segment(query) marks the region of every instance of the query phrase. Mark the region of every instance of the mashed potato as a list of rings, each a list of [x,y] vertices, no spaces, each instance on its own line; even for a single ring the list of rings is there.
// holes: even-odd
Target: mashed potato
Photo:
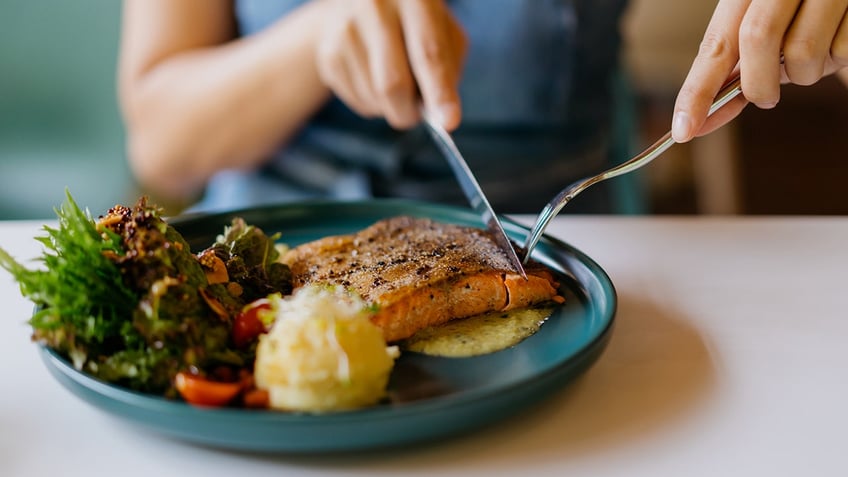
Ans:
[[[338,287],[307,286],[298,290],[290,297],[272,299],[272,311],[275,321],[270,331],[261,337],[258,345],[255,367],[255,380],[258,388],[268,390],[271,408],[291,411],[322,412],[352,409],[373,404],[385,396],[388,379],[398,353],[397,347],[387,347],[381,330],[370,321],[371,311],[363,300]]]

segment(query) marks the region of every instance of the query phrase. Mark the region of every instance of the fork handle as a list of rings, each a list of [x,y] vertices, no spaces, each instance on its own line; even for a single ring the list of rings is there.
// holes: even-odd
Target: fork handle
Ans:
[[[546,205],[537,218],[534,226],[525,241],[523,263],[527,263],[533,250],[550,222],[570,200],[587,188],[599,182],[634,171],[649,163],[676,143],[669,131],[640,154],[621,164],[592,177],[582,179],[568,186]],[[741,91],[741,77],[737,74],[718,93],[708,112],[709,117],[739,95]]]

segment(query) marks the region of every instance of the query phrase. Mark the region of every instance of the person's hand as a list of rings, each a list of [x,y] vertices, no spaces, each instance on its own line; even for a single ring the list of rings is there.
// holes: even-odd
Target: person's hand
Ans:
[[[444,127],[450,130],[458,127],[461,117],[460,100],[457,90],[467,43],[464,33],[442,0],[342,0],[337,2],[333,17],[328,20],[317,49],[317,64],[320,77],[333,93],[354,111],[364,117],[384,117],[392,127],[399,129],[411,128],[420,121],[420,104],[439,117]]]
[[[677,98],[672,126],[673,139],[678,142],[684,142],[717,129],[738,115],[748,102],[765,109],[774,107],[779,102],[781,81],[802,85],[811,85],[823,77],[848,66],[848,0],[720,0],[705,34],[700,50],[683,85]],[[708,110],[716,95],[733,71],[738,71],[741,75],[743,94],[707,119]],[[781,68],[781,54],[785,65]]]

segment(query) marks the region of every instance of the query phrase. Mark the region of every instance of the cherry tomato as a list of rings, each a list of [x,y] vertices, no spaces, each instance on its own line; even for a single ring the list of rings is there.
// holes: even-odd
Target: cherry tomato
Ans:
[[[201,406],[214,406],[212,407],[224,406],[234,399],[242,391],[242,384],[239,382],[229,382],[213,381],[200,376],[184,372],[178,372],[175,378],[175,385],[177,390],[186,402],[191,404]]]
[[[267,331],[264,324],[258,315],[259,311],[270,309],[270,304],[268,300],[264,299],[260,299],[246,306],[234,319],[232,330],[232,337],[234,345],[239,348],[245,347],[257,339],[259,335]]]
[[[260,389],[252,389],[245,392],[243,398],[244,406],[248,408],[268,408],[270,399],[269,396],[268,391]]]

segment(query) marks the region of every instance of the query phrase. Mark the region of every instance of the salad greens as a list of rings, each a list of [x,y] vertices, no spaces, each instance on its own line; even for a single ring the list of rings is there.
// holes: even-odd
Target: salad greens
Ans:
[[[260,230],[237,218],[210,249],[226,268],[212,281],[207,277],[218,260],[202,261],[189,250],[189,245],[177,231],[163,220],[160,210],[141,198],[134,207],[115,206],[97,221],[81,210],[68,192],[66,202],[57,210],[58,228],[45,227],[46,237],[36,238],[45,246],[40,268],[28,269],[0,248],[0,266],[10,272],[19,284],[22,294],[36,304],[37,310],[29,321],[33,331],[33,339],[68,357],[77,368],[104,380],[121,384],[137,390],[174,396],[174,377],[178,372],[209,373],[222,366],[244,367],[252,364],[254,348],[236,348],[231,337],[233,319],[246,304],[260,296],[275,292],[291,292],[291,274],[286,266],[277,262],[276,235],[269,237]]]
[[[242,218],[234,218],[230,227],[226,227],[223,234],[218,236],[215,244],[209,249],[225,263],[230,279],[241,285],[248,302],[265,297],[272,293],[279,292],[290,295],[292,289],[292,277],[289,268],[278,261],[280,255],[275,244],[280,235],[276,234],[269,237],[256,227],[245,223]]]

